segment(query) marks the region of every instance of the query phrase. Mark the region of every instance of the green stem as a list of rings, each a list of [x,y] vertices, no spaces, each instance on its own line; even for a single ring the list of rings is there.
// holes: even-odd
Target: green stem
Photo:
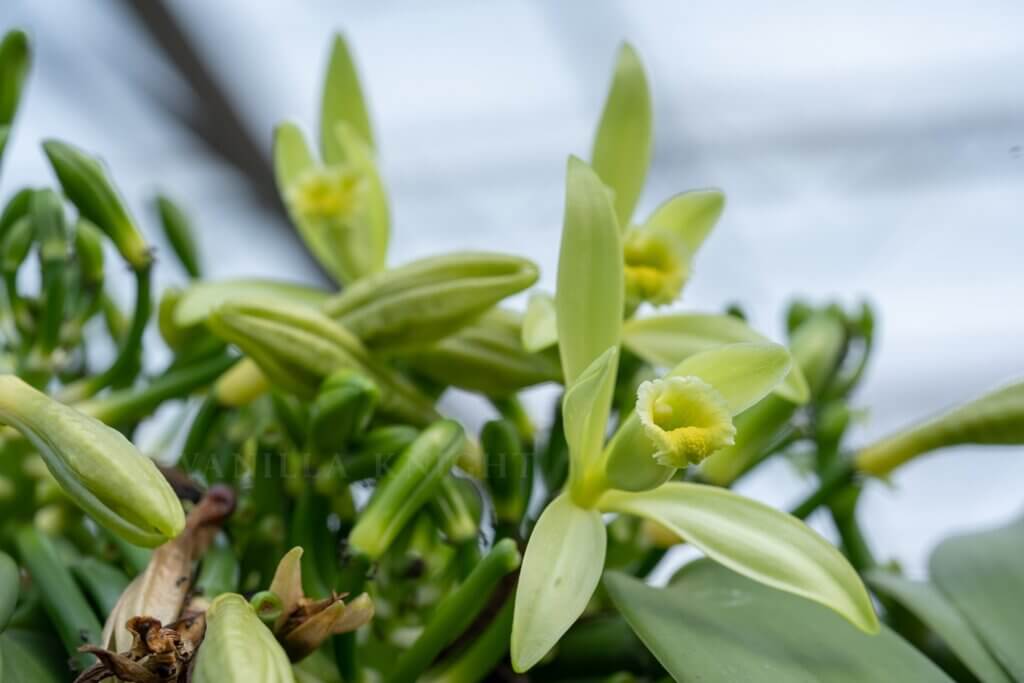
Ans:
[[[121,344],[118,354],[113,362],[104,372],[66,387],[61,391],[60,398],[63,402],[72,402],[91,397],[106,387],[118,384],[130,378],[135,371],[141,350],[142,338],[150,316],[152,305],[151,295],[152,281],[152,271],[151,264],[146,264],[135,270],[136,282],[136,297],[131,326],[127,335]]]
[[[220,416],[225,412],[225,408],[214,396],[210,395],[205,398],[191,425],[184,444],[179,465],[186,471],[196,471],[200,465],[204,447],[210,432]]]
[[[511,634],[514,600],[508,599],[486,629],[474,642],[453,661],[445,665],[435,673],[428,673],[423,679],[429,683],[476,683],[486,677],[508,653]]]
[[[85,402],[76,406],[80,410],[108,424],[120,424],[137,420],[149,415],[165,401],[182,398],[210,384],[238,360],[225,354],[201,362],[191,366],[180,368],[159,377],[148,385],[140,389],[130,388],[116,391],[102,398]]]
[[[389,679],[389,683],[414,683],[445,647],[461,635],[487,604],[487,598],[494,590],[504,576],[518,568],[521,557],[515,542],[510,539],[504,539],[494,546],[490,553],[483,558],[466,580],[440,603],[421,635],[400,658]]]
[[[820,506],[826,503],[837,493],[854,481],[855,471],[853,463],[848,459],[840,459],[821,475],[818,488],[808,496],[799,504],[791,510],[791,514],[800,519],[805,519]]]

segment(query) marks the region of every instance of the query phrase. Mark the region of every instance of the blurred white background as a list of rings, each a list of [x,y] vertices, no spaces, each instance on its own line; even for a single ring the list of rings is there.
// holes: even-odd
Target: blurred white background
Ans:
[[[587,155],[619,41],[629,40],[644,57],[656,102],[655,162],[638,214],[679,190],[709,186],[724,188],[729,202],[723,220],[700,256],[682,308],[707,311],[741,301],[758,327],[778,337],[784,305],[796,293],[814,300],[870,298],[880,313],[880,346],[858,403],[872,409],[857,438],[862,441],[1024,374],[1024,80],[1024,5],[1017,0],[859,3],[856,10],[811,1],[786,3],[785,11],[752,2],[448,2],[444,3],[241,0],[150,2],[127,0],[4,0],[3,27],[24,26],[34,38],[35,62],[28,93],[5,163],[0,194],[7,196],[17,184],[50,182],[38,142],[53,135],[103,153],[125,193],[149,220],[146,202],[157,187],[187,204],[198,227],[210,275],[269,274],[316,282],[318,274],[280,216],[265,167],[273,124],[289,117],[314,131],[320,82],[332,31],[343,30],[353,47],[371,104],[395,217],[393,262],[461,246],[508,250],[528,255],[542,265],[544,287],[553,288],[566,156]],[[896,558],[915,574],[923,573],[928,549],[949,533],[998,523],[1024,508],[1024,450],[960,448],[901,469],[890,487],[874,483],[867,492],[863,519],[881,559]],[[778,505],[790,504],[811,486],[781,463],[742,483],[742,491]],[[183,280],[165,258],[163,283]]]

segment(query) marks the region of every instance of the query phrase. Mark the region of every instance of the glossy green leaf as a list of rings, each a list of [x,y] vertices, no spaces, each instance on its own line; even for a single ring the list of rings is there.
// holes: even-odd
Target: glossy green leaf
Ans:
[[[607,574],[604,582],[611,599],[646,645],[677,682],[732,683],[743,681],[762,683],[879,683],[886,680],[902,683],[950,683],[950,679],[930,661],[886,627],[873,636],[858,631],[834,613],[814,603],[762,586],[710,561],[702,560],[686,565],[669,588],[656,589],[617,571]]]
[[[1024,445],[1024,382],[1019,382],[990,393],[933,418],[888,437],[862,450],[856,457],[856,465],[859,470],[877,476],[884,476],[897,467],[919,455],[950,446],[965,444],[996,445]]]
[[[336,34],[333,41],[329,64],[325,76],[322,93],[320,120],[320,138],[322,155],[325,163],[337,163],[349,160],[348,150],[336,136],[339,123],[345,123],[351,126],[364,142],[372,149],[374,141],[370,120],[356,68],[347,44],[343,36]]]
[[[619,356],[617,347],[611,347],[595,360],[564,393],[562,404],[564,431],[569,448],[570,462],[570,476],[574,487],[582,484],[590,463],[596,460],[601,454],[615,383]]]
[[[637,493],[609,491],[598,502],[602,510],[638,515],[660,523],[716,561],[741,574],[772,587],[802,596],[831,608],[866,632],[878,631],[878,621],[865,588],[856,572],[837,549],[799,520],[784,512],[719,487],[672,481],[652,491]]]
[[[623,263],[621,239],[607,191],[595,173],[584,162],[570,157],[567,170],[566,203],[560,252],[556,301],[558,339],[566,385],[571,385],[587,366],[610,347],[620,344],[623,308]]]
[[[528,302],[522,325],[522,344],[527,351],[538,352],[557,344],[558,339],[556,310],[554,297],[544,292],[537,292],[532,294]]]
[[[744,321],[729,315],[699,314],[670,314],[626,320],[623,327],[623,344],[631,351],[651,364],[662,367],[674,367],[694,354],[728,344],[748,342],[771,342],[767,338],[749,327]],[[805,403],[809,397],[809,390],[800,368],[794,363],[784,381],[776,386],[775,393],[797,404]]]
[[[993,655],[1014,680],[1024,680],[1024,650],[1021,646],[1020,636],[1024,631],[1024,535],[1024,519],[1020,519],[1007,526],[989,531],[953,537],[942,542],[931,555],[929,566],[931,579],[969,623]]]
[[[623,44],[618,52],[612,84],[604,106],[592,150],[593,169],[614,194],[615,213],[623,230],[628,226],[635,207],[643,188],[650,163],[653,138],[652,103],[646,76],[638,54],[629,44]]]
[[[720,217],[725,205],[725,196],[719,190],[696,190],[677,194],[659,205],[644,224],[644,228],[668,232],[680,239],[685,246],[691,257],[697,252],[712,230]]]
[[[184,292],[174,311],[173,321],[180,327],[190,327],[204,322],[213,311],[229,301],[239,301],[252,300],[313,308],[317,308],[326,301],[329,296],[327,292],[305,285],[264,279],[243,278],[221,281],[204,281],[195,283]]]
[[[564,494],[550,503],[541,516],[530,537],[525,553],[516,593],[511,641],[511,656],[513,667],[517,672],[526,671],[540,661],[584,611],[600,579],[606,551],[606,532],[599,512],[578,507]]]
[[[911,580],[889,571],[874,569],[865,574],[865,579],[875,592],[893,599],[917,617],[921,622],[942,639],[947,646],[982,683],[1012,683],[1010,679],[979,639],[965,618],[936,587],[926,582]]]

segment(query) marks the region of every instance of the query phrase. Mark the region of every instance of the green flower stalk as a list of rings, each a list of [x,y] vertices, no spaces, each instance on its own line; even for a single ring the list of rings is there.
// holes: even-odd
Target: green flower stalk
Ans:
[[[192,680],[197,683],[294,683],[294,677],[289,659],[271,631],[265,626],[246,599],[236,593],[226,593],[216,598],[206,613],[206,633],[195,659]]]
[[[123,435],[95,419],[55,401],[14,376],[0,376],[0,421],[17,429],[32,443],[42,456],[49,470],[68,496],[100,524],[131,543],[153,548],[179,534],[186,525],[183,510],[173,490],[153,463],[139,453]]]
[[[636,411],[645,432],[657,448],[654,457],[659,464],[676,468],[699,463],[716,451],[733,444],[736,432],[727,402],[723,396],[710,385],[697,377],[685,376],[644,382],[639,387]]]

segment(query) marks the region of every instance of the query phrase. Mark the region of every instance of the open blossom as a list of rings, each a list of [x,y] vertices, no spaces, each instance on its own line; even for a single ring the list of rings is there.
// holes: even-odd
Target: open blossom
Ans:
[[[642,229],[632,229],[625,234],[623,243],[625,285],[627,298],[635,303],[646,302],[658,305],[669,304],[677,299],[689,275],[689,264],[670,235],[658,231]]]
[[[638,389],[637,413],[646,433],[658,448],[654,456],[660,464],[678,468],[699,463],[716,451],[733,444],[736,432],[726,400],[710,385],[697,377],[685,376],[644,382]]]
[[[351,216],[359,206],[365,183],[362,175],[347,166],[310,167],[297,179],[287,193],[288,200],[298,215],[310,220],[344,219]]]

